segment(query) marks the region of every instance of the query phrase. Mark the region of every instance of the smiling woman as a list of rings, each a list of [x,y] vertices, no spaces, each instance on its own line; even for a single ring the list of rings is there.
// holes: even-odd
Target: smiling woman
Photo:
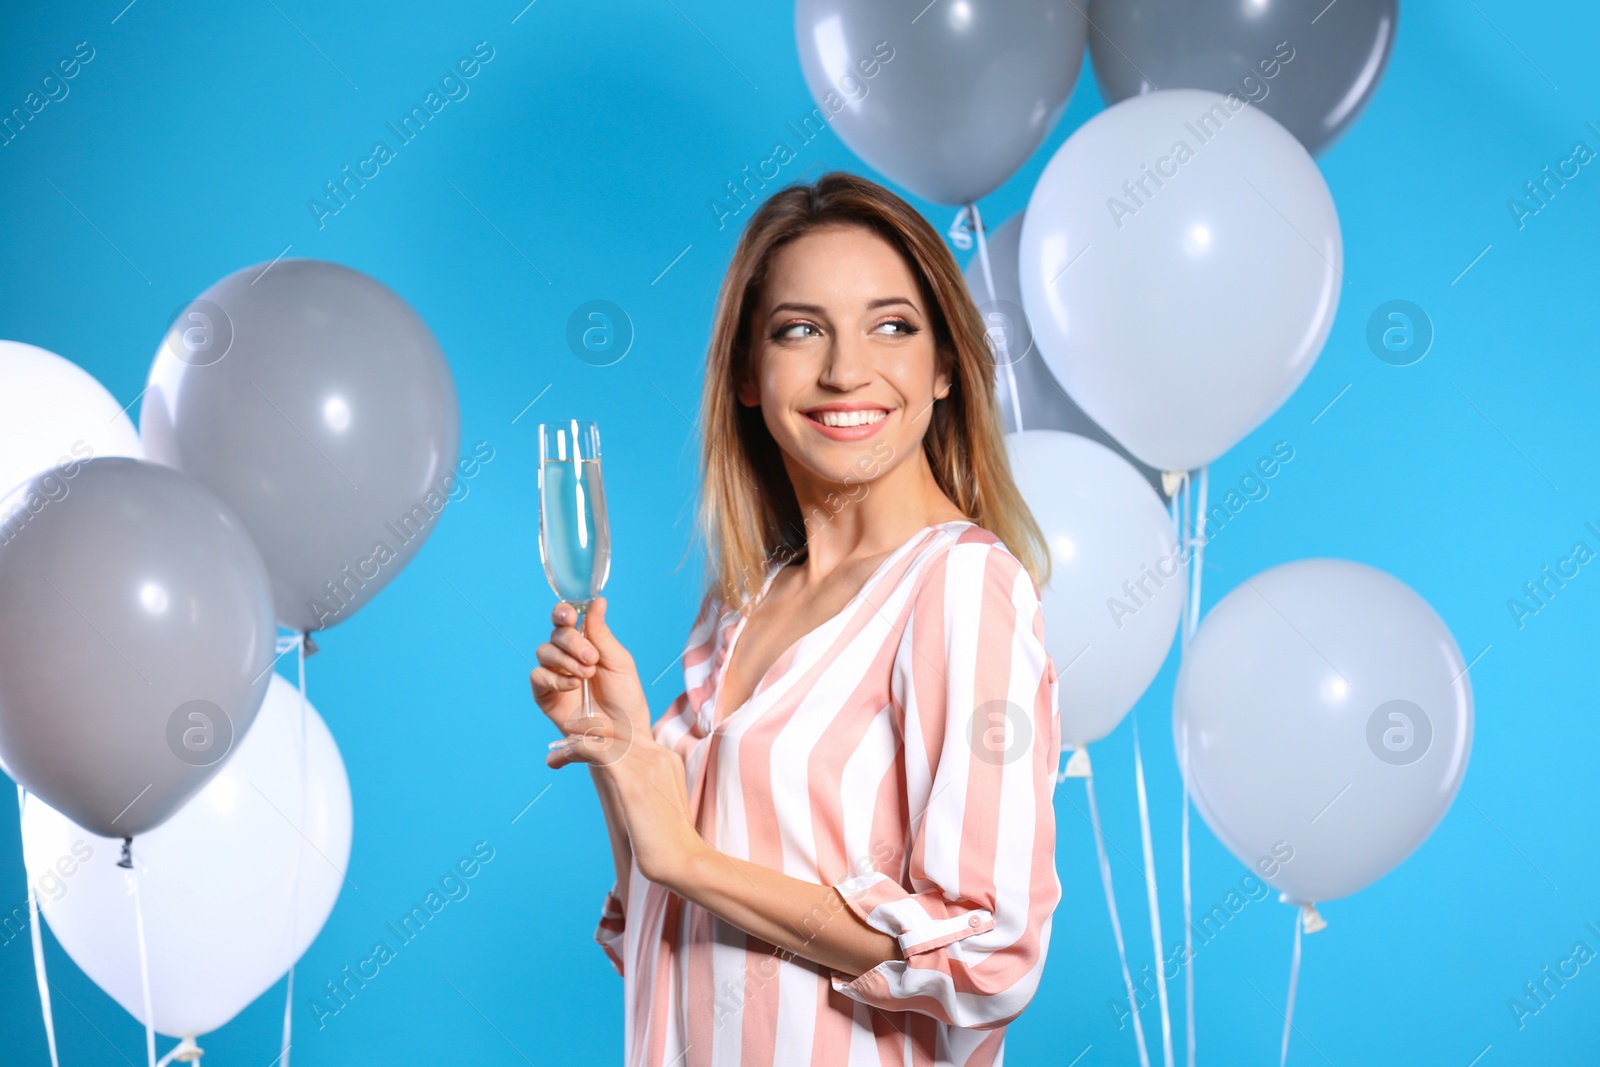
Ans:
[[[1058,690],[1039,601],[1043,540],[1012,479],[995,409],[992,361],[960,273],[936,232],[902,200],[865,179],[833,174],[779,191],[750,219],[719,297],[704,395],[702,522],[710,585],[684,651],[684,690],[654,725],[632,660],[595,600],[580,634],[572,604],[558,604],[531,678],[536,703],[565,735],[549,764],[589,763],[606,819],[618,881],[605,897],[596,937],[624,978],[626,1062],[632,1065],[997,1064],[1006,1031],[1038,987],[1058,897],[1051,798],[1059,746]],[[595,713],[583,718],[582,680],[588,679]]]

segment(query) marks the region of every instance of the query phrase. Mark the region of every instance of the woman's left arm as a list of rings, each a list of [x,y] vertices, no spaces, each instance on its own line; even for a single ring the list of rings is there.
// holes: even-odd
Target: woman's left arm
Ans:
[[[704,843],[678,866],[678,871],[662,884],[728,922],[790,954],[799,956],[852,977],[868,972],[886,961],[902,958],[896,938],[872,928],[856,916],[836,889],[800,880],[763,865],[727,856]]]
[[[548,761],[553,768],[572,762],[588,762],[611,783],[627,822],[635,862],[644,876],[785,953],[801,957],[851,976],[861,975],[888,960],[901,959],[897,938],[872,928],[852,912],[836,888],[800,880],[763,865],[725,855],[705,841],[690,822],[683,762],[677,753],[646,736],[622,737],[609,722],[596,722],[594,729],[573,736],[569,745],[553,751]]]
[[[851,911],[837,890],[721,853],[702,838],[690,820],[684,765],[679,755],[645,731],[629,727],[639,716],[624,714],[577,720],[566,744],[551,751],[546,763],[554,769],[575,762],[589,763],[599,786],[608,784],[625,821],[635,863],[643,877],[663,886],[787,954],[796,955],[850,976],[861,975],[886,961],[902,958],[896,938],[873,928]],[[606,624],[603,606],[589,618],[585,640],[573,635],[575,657],[591,642],[602,661],[616,667],[632,660]],[[573,662],[573,670],[591,674],[596,668]]]

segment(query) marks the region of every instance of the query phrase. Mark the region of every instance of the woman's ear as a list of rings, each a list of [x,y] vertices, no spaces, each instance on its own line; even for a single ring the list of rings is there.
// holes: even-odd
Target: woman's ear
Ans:
[[[760,403],[760,396],[758,386],[747,376],[740,381],[736,391],[736,397],[741,404],[748,407],[758,407]]]

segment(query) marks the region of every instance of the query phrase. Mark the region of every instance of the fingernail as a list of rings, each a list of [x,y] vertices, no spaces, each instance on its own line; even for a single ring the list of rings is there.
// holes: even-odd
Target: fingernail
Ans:
[[[548,744],[548,750],[553,752],[559,749],[570,748],[573,742],[571,738],[562,738]]]

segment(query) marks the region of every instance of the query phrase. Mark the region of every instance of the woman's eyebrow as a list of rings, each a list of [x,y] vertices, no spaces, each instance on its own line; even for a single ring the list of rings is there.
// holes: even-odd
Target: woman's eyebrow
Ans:
[[[770,311],[769,317],[783,311],[788,310],[820,315],[825,314],[825,309],[819,306],[794,302],[786,302],[775,305]]]
[[[826,314],[826,310],[820,306],[795,302],[784,302],[774,306],[769,313],[769,317],[783,311],[797,311],[805,313],[821,315]],[[893,296],[876,299],[867,304],[868,310],[886,306],[899,305],[905,305],[915,309],[916,305],[909,299],[898,296]]]

